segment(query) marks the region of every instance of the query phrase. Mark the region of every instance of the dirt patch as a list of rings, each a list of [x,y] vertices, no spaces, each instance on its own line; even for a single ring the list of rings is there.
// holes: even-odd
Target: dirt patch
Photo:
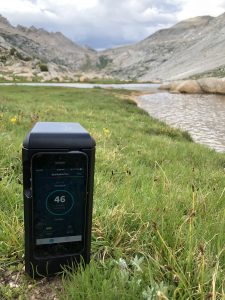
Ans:
[[[49,279],[47,278],[45,278],[35,282],[33,286],[31,284],[30,290],[27,294],[27,299],[34,300],[41,300],[45,299],[52,300],[58,300],[59,298],[59,294],[62,290],[62,281],[60,276],[56,276]]]
[[[0,270],[0,287],[1,285],[0,294],[0,299],[18,299],[41,300],[46,299],[51,300],[59,300],[59,295],[62,290],[62,280],[61,276],[56,276],[49,278],[43,278],[38,280],[34,280],[28,277],[25,273],[24,268],[21,271],[5,270],[4,269]]]

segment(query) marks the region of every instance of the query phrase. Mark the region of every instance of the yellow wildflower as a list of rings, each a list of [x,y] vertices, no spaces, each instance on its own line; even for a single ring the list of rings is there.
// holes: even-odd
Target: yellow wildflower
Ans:
[[[104,135],[107,137],[110,135],[110,130],[107,128],[103,128]]]
[[[17,117],[15,116],[11,118],[10,121],[11,123],[15,124],[17,121]]]

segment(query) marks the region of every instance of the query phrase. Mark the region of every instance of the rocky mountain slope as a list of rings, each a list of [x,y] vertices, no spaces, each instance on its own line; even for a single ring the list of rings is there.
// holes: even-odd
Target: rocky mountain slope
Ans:
[[[34,27],[27,28],[22,26],[13,27],[4,17],[0,16],[0,63],[1,71],[19,76],[41,76],[43,71],[50,73],[49,79],[59,76],[59,74],[68,75],[72,76],[75,72],[79,73],[86,68],[87,62],[89,60],[95,61],[96,57],[96,51],[76,44],[74,43],[59,32],[54,33],[50,33],[42,29],[38,29]],[[43,66],[46,65],[45,69],[40,67]]]
[[[225,57],[224,53],[225,45],[225,13],[217,17],[203,16],[190,19],[181,22],[170,28],[161,30],[150,36],[141,42],[131,45],[99,52],[79,45],[74,43],[60,33],[50,33],[44,30],[33,27],[28,28],[20,26],[14,27],[4,18],[0,16],[0,73],[9,74],[26,77],[32,80],[36,77],[45,80],[55,79],[60,80],[78,80],[80,76],[92,78],[95,77],[107,77],[118,78],[124,80],[138,80],[142,81],[161,80],[172,80],[176,79],[187,78],[193,75],[204,73],[213,75],[214,69],[218,74],[222,69],[225,76]]]
[[[224,53],[225,45],[225,14],[215,18],[208,16],[198,17],[181,22],[168,29],[160,30],[146,39],[134,45],[105,51],[104,54],[111,62],[104,71],[115,76],[135,78],[144,80],[159,79],[175,79],[186,78],[194,74],[205,72],[209,70],[217,68],[225,64],[225,57]]]

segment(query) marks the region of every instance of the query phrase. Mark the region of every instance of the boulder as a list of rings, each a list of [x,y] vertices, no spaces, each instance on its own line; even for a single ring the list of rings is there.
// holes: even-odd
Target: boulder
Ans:
[[[161,85],[160,88],[161,89],[169,90],[172,93],[186,93],[191,94],[208,93],[221,94],[225,94],[225,78],[218,78],[212,77],[210,78],[204,78],[196,80],[189,80],[177,81]]]
[[[198,82],[200,86],[203,91],[203,92],[208,93],[212,93],[225,94],[225,81],[224,79],[211,77],[212,78],[203,78],[198,80]]]
[[[177,85],[174,90],[181,93],[196,94],[202,93],[202,90],[200,85],[199,84],[196,80],[185,80]]]
[[[164,90],[168,90],[172,93],[188,93],[193,94],[202,93],[202,90],[199,84],[196,80],[186,80],[182,81],[177,81],[161,85],[160,88],[160,89]]]
[[[79,81],[83,83],[83,82],[88,81],[88,77],[84,75],[82,75],[81,77],[80,75]]]

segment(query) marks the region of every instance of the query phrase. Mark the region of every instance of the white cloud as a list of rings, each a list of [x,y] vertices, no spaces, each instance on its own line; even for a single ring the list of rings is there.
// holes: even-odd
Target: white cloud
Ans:
[[[77,10],[77,11],[81,11],[87,9],[97,6],[98,2],[98,0],[81,0],[83,1],[77,0],[37,0],[33,1],[31,0],[27,0],[27,1],[32,3],[41,8],[46,9],[54,9],[64,11],[69,11],[71,8]]]
[[[38,7],[34,4],[31,2],[27,0],[20,1],[16,0],[12,0],[10,1],[1,1],[0,4],[0,10],[1,14],[12,14],[10,13],[16,14],[17,11],[20,15],[20,13],[25,13],[23,14],[30,13],[34,13],[39,11]]]
[[[123,44],[136,42],[150,35],[156,30],[170,26],[181,20],[199,15],[218,15],[223,13],[225,9],[225,0],[215,0],[211,1],[201,0],[105,0],[8,0],[0,0],[0,13],[8,19],[14,25],[20,24],[26,26],[32,26],[41,27],[51,31],[60,31],[75,41],[97,48],[104,48]]]
[[[177,16],[179,20],[183,20],[185,19],[204,15],[217,16],[221,14],[225,11],[225,1],[223,0],[183,0],[183,6],[182,10]]]

